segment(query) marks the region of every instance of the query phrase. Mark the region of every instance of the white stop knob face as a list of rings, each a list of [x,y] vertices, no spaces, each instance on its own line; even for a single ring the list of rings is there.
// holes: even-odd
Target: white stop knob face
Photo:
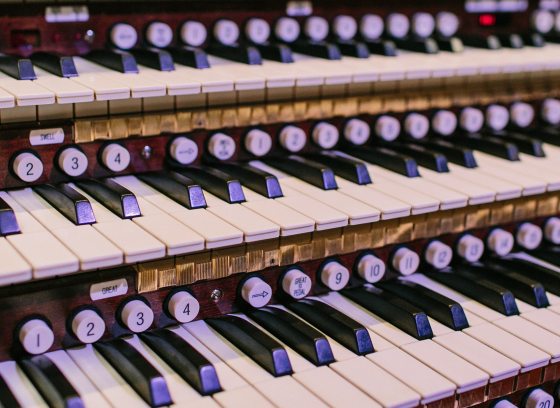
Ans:
[[[311,278],[304,273],[298,269],[289,269],[284,275],[282,279],[282,288],[285,293],[294,299],[301,299],[307,296],[310,292],[312,287],[312,283]]]
[[[262,44],[268,41],[270,36],[271,30],[269,23],[265,20],[260,18],[252,18],[248,20],[245,26],[245,34],[248,39],[254,43],[258,44]]]
[[[556,32],[560,32],[560,12],[556,12],[555,15],[555,20],[554,29]]]
[[[445,136],[449,136],[454,133],[457,127],[457,116],[453,112],[446,110],[440,110],[433,116],[432,121],[432,126],[434,131],[441,135]]]
[[[198,47],[202,45],[206,42],[207,36],[207,30],[205,26],[201,22],[195,21],[186,21],[181,27],[180,33],[181,39],[183,43],[194,47]]]
[[[493,252],[500,256],[504,256],[510,253],[514,246],[515,241],[513,235],[509,232],[499,228],[494,230],[487,236],[487,242],[488,248]]]
[[[510,106],[510,111],[511,121],[516,125],[520,127],[527,127],[533,122],[535,115],[534,109],[530,104],[522,102],[516,102]]]
[[[368,254],[360,258],[356,267],[356,270],[359,276],[367,282],[370,283],[375,283],[379,281],[384,277],[386,270],[386,266],[384,262],[379,258],[371,254]]]
[[[113,26],[110,30],[110,34],[109,35],[111,43],[116,47],[125,50],[133,48],[136,44],[138,39],[138,35],[136,29],[132,26],[128,24],[124,23],[118,23]]]
[[[180,164],[187,165],[193,163],[197,159],[198,155],[198,145],[192,140],[188,138],[182,136],[174,139],[169,148],[169,152],[170,156]]]
[[[120,172],[124,170],[129,166],[131,158],[129,152],[126,148],[119,144],[115,143],[111,143],[103,148],[101,158],[103,165],[113,172]]]
[[[293,42],[299,37],[301,29],[299,23],[295,19],[288,17],[282,17],[278,19],[275,25],[275,36],[282,41],[289,43]]]
[[[454,13],[448,12],[439,12],[436,16],[436,28],[439,34],[445,37],[451,37],[457,33],[460,23],[459,18]]]
[[[52,330],[46,322],[40,319],[32,319],[23,324],[20,329],[18,335],[19,340],[22,346],[27,353],[35,355],[45,353],[53,346],[54,340],[54,334]]]
[[[148,25],[146,32],[146,39],[152,46],[161,48],[169,46],[173,40],[173,31],[169,25],[165,23],[161,22],[153,22]]]
[[[530,223],[522,223],[518,228],[516,234],[516,240],[518,244],[525,249],[532,250],[536,248],[541,244],[543,237],[543,232],[541,228],[534,224]]]
[[[534,30],[542,34],[549,33],[554,27],[555,21],[553,13],[547,10],[538,9],[534,11],[531,17],[531,23]]]
[[[256,277],[251,277],[243,283],[241,290],[241,295],[244,300],[251,306],[257,308],[262,307],[266,305],[270,302],[272,295],[272,288],[265,281],[260,278]]]
[[[518,408],[518,406],[514,405],[514,404],[507,400],[502,400],[491,407],[493,408]]]
[[[386,141],[390,142],[396,140],[400,134],[401,130],[401,126],[399,121],[395,117],[384,115],[377,119],[375,126],[375,131],[377,136]]]
[[[21,180],[25,182],[33,182],[37,180],[42,176],[44,168],[41,160],[35,155],[29,152],[24,152],[18,154],[13,161],[12,168],[15,175]]]
[[[60,168],[63,172],[69,176],[74,177],[81,176],[87,170],[88,164],[88,159],[86,155],[80,150],[74,147],[70,147],[64,149],[59,155],[58,160],[58,164]]]
[[[329,25],[326,19],[317,16],[313,16],[306,19],[304,26],[304,32],[307,37],[313,41],[323,41],[327,36],[329,32]]]
[[[280,131],[279,138],[280,143],[283,148],[293,153],[299,152],[301,150],[305,147],[307,140],[307,136],[304,130],[300,128],[295,126],[290,125],[285,127]]]
[[[416,113],[412,113],[407,115],[404,122],[405,132],[410,136],[415,139],[420,139],[424,138],[427,134],[430,128],[430,124],[428,118],[424,115]]]
[[[154,320],[154,314],[151,308],[141,300],[136,299],[134,300],[128,301],[121,311],[121,321],[129,330],[135,333],[143,332],[150,328]]]
[[[484,253],[484,242],[480,239],[472,235],[465,235],[460,238],[457,244],[457,252],[459,256],[469,262],[476,262],[481,258]]]
[[[437,269],[441,269],[446,268],[450,264],[452,260],[453,254],[452,248],[445,244],[440,241],[431,241],[426,249],[425,256],[426,262],[432,266]]]
[[[362,145],[366,143],[369,139],[371,131],[370,127],[368,123],[360,119],[350,119],[346,124],[344,128],[344,136],[347,141],[355,145]]]
[[[216,133],[210,137],[208,144],[208,150],[210,154],[219,160],[227,160],[231,158],[235,154],[236,150],[236,144],[233,138],[223,133]]]
[[[358,25],[356,21],[352,16],[344,15],[340,15],[334,18],[333,25],[333,30],[336,36],[343,40],[350,40],[354,38],[357,33]]]
[[[312,138],[315,143],[320,147],[324,149],[330,149],[334,147],[338,142],[339,138],[339,132],[336,126],[325,122],[321,122],[316,125],[313,129],[312,134]]]
[[[544,235],[547,240],[552,243],[557,245],[560,244],[560,218],[554,217],[546,221],[544,229]]]
[[[217,41],[224,45],[234,45],[238,41],[240,32],[238,25],[234,21],[225,19],[221,19],[215,23],[213,31],[214,36]]]
[[[543,103],[541,111],[541,116],[544,121],[549,124],[556,125],[560,124],[560,100],[556,99],[548,98]]]
[[[412,30],[413,34],[419,37],[424,38],[430,37],[433,33],[435,29],[436,25],[434,17],[431,14],[423,12],[418,12],[413,15],[412,20]]]
[[[468,107],[462,110],[460,116],[460,125],[462,129],[470,133],[474,133],[480,131],[484,124],[484,116],[483,112],[479,109]]]
[[[392,265],[395,270],[405,276],[411,275],[416,272],[420,264],[420,258],[417,253],[407,248],[402,247],[397,250],[393,255],[392,260]]]
[[[486,110],[486,125],[490,128],[497,131],[502,130],[506,127],[509,122],[509,112],[507,108],[503,106],[499,105],[490,105]]]
[[[385,28],[384,22],[382,18],[378,15],[374,14],[367,14],[362,17],[360,24],[360,34],[367,40],[378,40],[382,35]]]
[[[344,288],[348,284],[350,277],[350,273],[348,269],[338,262],[332,261],[324,265],[320,273],[320,278],[322,283],[330,289],[334,291],[338,291]]]
[[[79,341],[85,344],[90,344],[99,341],[105,332],[106,326],[104,321],[96,311],[88,309],[87,310],[83,310],[76,314],[71,323],[72,331]]]
[[[186,323],[195,319],[199,313],[200,305],[196,298],[188,292],[184,291],[180,291],[172,295],[167,306],[167,310],[170,315],[180,323]]]
[[[387,17],[386,24],[386,28],[389,35],[395,38],[404,38],[408,34],[410,27],[410,22],[407,16],[403,14],[399,13],[392,13]]]
[[[543,390],[539,388],[540,389],[535,389],[529,393],[526,399],[525,403],[524,408],[550,408],[554,407],[554,397]]]
[[[272,137],[268,133],[258,129],[251,129],[246,135],[244,141],[245,148],[251,153],[256,156],[260,157],[265,155],[269,153],[272,147]]]

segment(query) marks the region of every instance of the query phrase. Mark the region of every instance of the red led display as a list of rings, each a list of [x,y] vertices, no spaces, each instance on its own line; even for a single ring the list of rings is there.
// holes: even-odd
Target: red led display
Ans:
[[[491,27],[495,25],[496,23],[496,16],[492,14],[483,14],[479,16],[479,24],[484,27]]]

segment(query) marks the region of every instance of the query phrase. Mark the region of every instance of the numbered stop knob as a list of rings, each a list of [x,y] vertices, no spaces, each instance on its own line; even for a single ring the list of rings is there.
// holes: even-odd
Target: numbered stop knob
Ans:
[[[331,261],[323,265],[319,273],[319,277],[322,283],[331,290],[338,291],[344,288],[348,283],[350,278],[350,274],[349,270],[337,261]]]
[[[525,403],[521,406],[524,408],[552,408],[555,406],[554,401],[554,397],[540,388],[538,388],[529,392],[525,399]]]
[[[63,149],[60,153],[58,157],[58,165],[61,170],[67,175],[73,177],[77,177],[82,175],[87,170],[88,164],[88,159],[86,155],[79,149],[75,147],[68,147]]]
[[[52,346],[54,342],[54,334],[49,324],[44,320],[37,318],[26,321],[19,329],[18,338],[23,348],[27,353],[35,355],[47,352]]]
[[[195,319],[200,311],[200,305],[197,299],[190,293],[186,291],[181,291],[173,294],[169,299],[167,306],[168,313],[176,320],[181,323],[186,323]]]
[[[530,250],[536,249],[541,243],[543,238],[543,232],[540,227],[534,224],[530,223],[522,223],[518,228],[516,234],[516,240],[519,245],[524,248]]]
[[[126,328],[135,333],[143,332],[150,328],[154,320],[154,313],[148,304],[139,299],[128,300],[125,305],[121,308],[120,319]]]
[[[105,332],[106,326],[104,321],[100,315],[95,311],[90,309],[79,311],[72,319],[71,324],[72,332],[79,341],[85,344],[90,344],[99,341]]]
[[[509,111],[506,107],[499,105],[490,105],[486,110],[486,125],[490,128],[497,131],[502,130],[506,127],[510,119]]]
[[[359,119],[350,119],[346,124],[344,128],[344,136],[347,141],[355,145],[362,145],[366,143],[369,139],[371,131],[369,124],[363,120]]]
[[[298,152],[304,148],[306,144],[307,138],[306,134],[304,130],[298,127],[291,125],[285,127],[280,131],[279,136],[279,141],[282,147],[287,150],[293,153]]]
[[[124,170],[129,166],[131,159],[130,153],[126,148],[121,145],[117,143],[111,143],[103,148],[101,155],[101,159],[104,166],[110,170],[114,172],[120,172]]]
[[[498,228],[491,231],[487,238],[487,245],[490,250],[496,254],[500,256],[504,256],[510,253],[514,246],[515,241],[513,235],[509,232],[499,228]]]
[[[460,118],[460,127],[470,133],[474,133],[480,131],[484,124],[484,116],[483,112],[479,109],[474,108],[470,107],[466,107],[461,111]]]
[[[262,279],[258,277],[250,277],[249,279],[245,280],[242,284],[240,292],[243,300],[251,306],[257,308],[265,306],[270,302],[272,295],[272,290],[271,286]]]
[[[356,271],[359,276],[364,280],[369,283],[375,283],[379,281],[384,277],[386,270],[386,266],[384,261],[372,254],[366,254],[359,259],[356,265]]]
[[[334,147],[338,142],[339,138],[339,132],[336,126],[326,122],[319,122],[313,129],[312,134],[312,138],[315,144],[324,149],[330,149]]]
[[[432,121],[432,126],[435,132],[443,136],[449,136],[454,133],[457,127],[458,122],[457,117],[453,112],[446,110],[440,110],[433,116]]]
[[[12,163],[12,169],[14,174],[21,180],[25,182],[33,182],[38,180],[42,176],[44,168],[42,162],[38,156],[33,153],[29,152],[23,152],[18,154],[17,154]]]
[[[126,50],[133,48],[136,44],[138,39],[138,35],[136,29],[132,26],[128,24],[124,23],[115,24],[110,30],[109,36],[111,43],[116,47],[121,49]]]
[[[556,245],[560,244],[560,218],[556,217],[552,217],[545,222],[544,229],[544,235],[547,240],[548,241]]]
[[[416,272],[420,264],[420,259],[419,255],[415,252],[405,247],[400,247],[402,248],[397,249],[393,255],[391,264],[395,270],[403,275],[407,276],[412,274]]]
[[[479,260],[482,256],[484,252],[484,242],[479,238],[469,234],[468,234],[461,237],[457,243],[457,252],[460,257],[469,262],[475,262]]]
[[[442,269],[447,267],[451,263],[453,255],[452,248],[440,241],[436,240],[431,242],[430,242],[426,248],[425,255],[425,261],[432,266],[437,269]]]
[[[312,282],[310,277],[300,270],[294,268],[287,271],[282,278],[281,282],[283,291],[293,299],[301,299],[305,297],[310,293],[312,286]]]
[[[272,137],[266,132],[262,130],[258,129],[251,129],[246,135],[244,141],[244,145],[247,150],[254,155],[260,157],[265,155],[269,153],[272,147]]]

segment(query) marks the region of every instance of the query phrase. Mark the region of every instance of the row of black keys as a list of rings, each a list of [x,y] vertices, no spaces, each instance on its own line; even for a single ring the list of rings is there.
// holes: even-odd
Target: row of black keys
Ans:
[[[321,301],[306,299],[284,304],[292,313],[273,307],[246,311],[249,317],[316,366],[328,365],[335,361],[326,334],[357,355],[365,355],[376,351],[366,328],[342,313]],[[507,316],[518,314],[516,297],[539,308],[548,306],[545,289],[560,295],[560,274],[523,260],[488,259],[483,265],[461,265],[448,272],[426,272],[427,276],[470,297]],[[351,288],[342,291],[345,296],[419,340],[433,338],[428,316],[455,330],[463,330],[470,325],[460,304],[419,284],[397,280],[383,282],[373,286]],[[163,329],[139,335],[141,339],[176,372],[202,395],[209,395],[221,391],[219,379],[212,364],[193,347],[173,332]],[[205,320],[213,328],[273,376],[292,375],[292,367],[287,353],[282,344],[243,318],[235,315]],[[152,406],[168,405],[172,403],[164,378],[135,348],[121,338],[95,344],[96,348],[144,400]],[[21,366],[49,404],[56,407],[79,406],[80,397],[66,378],[47,357],[37,356],[20,361]],[[18,407],[16,400],[0,377],[0,405]],[[560,260],[560,252],[556,251],[556,261]]]

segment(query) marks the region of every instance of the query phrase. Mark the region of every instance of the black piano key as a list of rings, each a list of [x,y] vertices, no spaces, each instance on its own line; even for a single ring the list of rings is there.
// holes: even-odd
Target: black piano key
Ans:
[[[312,160],[323,164],[331,168],[336,175],[360,185],[364,185],[373,183],[366,164],[360,161],[345,156],[335,151],[323,151],[320,153],[306,155]]]
[[[292,374],[292,367],[287,353],[281,344],[246,320],[239,317],[227,315],[219,318],[215,318],[206,320],[208,324],[258,364],[275,377]]]
[[[334,357],[329,343],[322,333],[310,326],[302,320],[283,310],[272,307],[265,307],[248,312],[248,316],[285,343],[314,364],[318,366],[326,365],[335,362]]]
[[[96,222],[95,216],[91,204],[88,199],[66,184],[61,184],[56,186],[48,184],[33,187],[33,190],[40,195],[62,214],[75,224],[77,225],[92,224]]]
[[[507,33],[505,34],[498,34],[497,36],[500,41],[503,47],[511,48],[516,49],[520,49],[524,47],[524,43],[522,38],[519,34],[511,33]]]
[[[462,307],[460,304],[421,285],[405,281],[390,281],[376,284],[381,288],[405,299],[423,310],[430,316],[450,328],[457,331],[462,330],[469,327],[469,323]]]
[[[467,135],[455,135],[448,139],[453,144],[477,151],[477,150],[494,156],[511,161],[519,161],[519,151],[516,145],[496,137],[487,136],[483,136],[480,134],[469,134]]]
[[[520,152],[530,155],[538,157],[546,157],[543,147],[543,142],[537,138],[531,137],[523,134],[516,131],[506,130],[501,131],[497,131],[483,132],[483,134],[490,134],[490,135],[504,140],[510,143],[515,144]]]
[[[158,191],[182,205],[190,209],[206,208],[207,205],[202,187],[191,179],[175,172],[163,172],[159,173],[146,173],[137,175],[138,178]]]
[[[170,71],[174,71],[175,69],[174,61],[172,55],[168,51],[160,49],[154,48],[148,48],[144,49],[137,48],[128,51],[135,57],[137,63],[161,71],[169,72]]]
[[[258,49],[251,45],[247,46],[237,45],[232,46],[219,44],[211,44],[206,50],[208,53],[225,59],[250,65],[262,65],[262,57]]]
[[[542,283],[547,291],[560,296],[560,273],[529,261],[530,260],[517,259],[487,258],[489,259],[485,259],[484,264],[492,268],[492,270],[497,270],[501,269],[507,271],[512,271],[523,275],[529,278],[534,279]]]
[[[91,51],[83,57],[91,61],[108,68],[123,73],[139,73],[139,71],[135,57],[131,54],[127,52],[118,50],[109,50],[100,49]]]
[[[193,347],[178,335],[168,330],[164,329],[151,332],[147,332],[141,335],[142,340],[146,343],[176,372],[202,395],[210,395],[222,390],[215,368],[208,360]]]
[[[430,339],[434,336],[426,313],[402,299],[378,288],[366,287],[343,290],[342,294],[371,312],[377,315],[418,340]]]
[[[290,44],[290,48],[295,52],[302,54],[308,55],[314,57],[326,59],[331,60],[340,60],[342,56],[340,49],[334,44],[326,42],[319,42],[300,40],[298,40]]]
[[[284,44],[268,43],[261,44],[253,44],[259,51],[262,57],[262,58],[270,60],[277,61],[283,63],[293,63],[294,61],[292,51],[289,46]]]
[[[210,66],[206,52],[198,48],[186,46],[180,47],[170,47],[165,49],[171,56],[175,63],[180,64],[194,68],[199,69],[203,69],[210,68]]]
[[[502,45],[498,37],[494,35],[488,35],[483,34],[479,35],[465,35],[460,38],[464,44],[464,45],[476,48],[480,48],[492,50],[497,50],[502,48]]]
[[[31,60],[33,64],[57,76],[66,78],[73,77],[77,77],[78,73],[72,56],[62,56],[50,53],[42,52],[38,52],[31,55]]]
[[[398,39],[394,39],[397,48],[401,49],[420,53],[431,54],[436,54],[440,51],[437,43],[434,39],[430,38],[415,38],[411,37],[411,38]]]
[[[4,236],[14,234],[20,233],[20,229],[15,214],[13,210],[5,200],[0,197],[0,235]]]
[[[436,40],[438,47],[441,51],[445,51],[449,52],[460,53],[464,51],[464,46],[463,42],[460,38],[456,37],[437,37]]]
[[[1,71],[14,78],[20,80],[33,80],[37,79],[32,62],[30,59],[21,58],[12,56],[4,55],[0,55],[0,71]]]
[[[430,149],[421,145],[412,143],[406,143],[392,142],[390,145],[391,149],[395,150],[403,154],[414,158],[417,163],[427,168],[440,173],[448,173],[449,171],[447,158],[444,154]]]
[[[536,249],[529,252],[530,254],[547,262],[555,266],[560,267],[560,246],[549,245],[551,246],[542,246]]]
[[[354,156],[369,163],[378,165],[389,170],[408,177],[419,177],[420,175],[416,161],[412,157],[400,154],[391,149],[383,147],[367,147],[362,146],[358,147],[348,147],[345,151]]]
[[[556,146],[560,146],[560,129],[552,126],[535,126],[533,127],[516,129],[516,131],[527,136],[536,138],[542,141]]]
[[[528,46],[536,47],[540,48],[545,46],[546,45],[546,41],[544,37],[539,33],[531,33],[523,35],[522,34],[522,39],[525,45]]]
[[[177,169],[176,172],[193,180],[206,190],[231,204],[244,202],[246,201],[240,181],[217,169],[218,168],[206,167],[191,167],[187,168]]]
[[[4,379],[0,375],[0,408],[19,408],[22,407],[8,386]]]
[[[320,301],[309,299],[305,299],[295,302],[290,302],[285,305],[303,319],[310,323],[347,348],[356,354],[361,355],[369,354],[374,352],[374,346],[368,331],[364,326],[332,307]]]
[[[486,265],[460,265],[455,268],[457,272],[467,271],[469,273],[481,277],[496,284],[504,287],[511,291],[515,297],[538,308],[549,307],[549,302],[544,287],[540,282],[513,271],[505,271],[501,269],[494,270]]]
[[[76,390],[54,363],[47,356],[36,356],[31,358],[22,360],[19,364],[49,406],[53,408],[85,408],[85,404]]]
[[[77,186],[79,187],[114,213],[121,218],[128,219],[141,216],[141,211],[135,195],[130,191],[124,187],[110,179],[102,180],[85,180],[76,182]]]
[[[368,48],[366,44],[359,42],[351,40],[345,41],[347,40],[337,40],[336,45],[342,54],[348,56],[356,58],[364,59],[369,57],[370,53]]]
[[[283,193],[277,177],[260,169],[254,167],[247,164],[237,164],[221,163],[216,165],[217,168],[230,175],[235,178],[238,178],[244,185],[258,193],[268,198],[276,198],[283,197]]]
[[[272,167],[279,169],[286,173],[290,174],[315,186],[324,190],[330,190],[338,188],[335,177],[335,174],[331,168],[323,164],[301,157],[302,156],[290,155],[292,156],[270,159],[264,159],[263,161]]]
[[[457,146],[449,141],[437,138],[431,138],[412,142],[424,146],[430,149],[444,154],[448,161],[467,168],[475,168],[478,166],[472,149],[459,146]]]
[[[560,33],[555,32],[550,34],[545,35],[545,39],[547,42],[554,43],[560,43]]]
[[[173,404],[164,376],[131,345],[122,339],[115,339],[108,342],[95,343],[95,347],[100,353],[146,403],[153,407],[159,407]]]
[[[453,289],[506,316],[518,315],[519,311],[513,293],[508,290],[485,279],[478,279],[474,276],[469,276],[461,275],[453,271],[440,271],[436,272],[426,272],[425,274],[430,278]]]
[[[391,57],[395,57],[398,53],[396,44],[391,40],[379,40],[375,41],[364,41],[368,49],[371,54],[381,55]]]

